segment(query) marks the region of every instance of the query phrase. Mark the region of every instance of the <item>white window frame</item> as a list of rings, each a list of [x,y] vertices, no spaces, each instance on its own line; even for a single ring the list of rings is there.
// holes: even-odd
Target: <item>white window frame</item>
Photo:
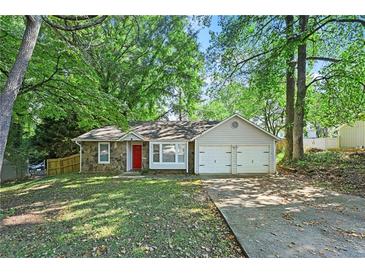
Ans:
[[[188,157],[184,154],[186,154],[187,148],[186,142],[151,142],[151,148],[152,152],[151,157],[153,165],[154,164],[172,165],[181,164],[181,165],[186,163],[186,158]],[[163,162],[163,160],[162,155],[163,157],[162,145],[166,144],[169,145],[174,145],[175,147],[175,161],[173,162]],[[153,146],[155,145],[159,145],[159,162],[155,162],[153,159]],[[183,145],[185,146],[184,153],[182,154],[181,153],[179,154],[178,151],[178,145]],[[182,155],[184,155],[184,161],[182,162],[178,162],[178,155]]]
[[[98,164],[110,164],[110,142],[98,142]],[[100,158],[100,146],[102,145],[106,145],[104,144],[108,145],[108,161],[101,161]]]
[[[187,148],[186,144],[182,143],[183,144],[175,144],[176,150],[176,163],[185,163],[186,159],[185,160],[186,156],[185,158],[185,152]],[[183,152],[184,153],[178,153],[179,149],[178,150],[179,145],[183,146],[184,147]],[[181,162],[178,161],[179,156],[180,156],[183,155],[184,157],[183,161]]]
[[[152,150],[152,162],[157,164],[161,163],[161,154],[162,156],[161,149],[162,147],[160,143],[152,143],[151,148],[152,146],[151,152]],[[157,161],[154,161],[154,157],[153,157],[155,153],[154,152],[154,147],[156,144],[159,148],[159,161],[155,162]]]

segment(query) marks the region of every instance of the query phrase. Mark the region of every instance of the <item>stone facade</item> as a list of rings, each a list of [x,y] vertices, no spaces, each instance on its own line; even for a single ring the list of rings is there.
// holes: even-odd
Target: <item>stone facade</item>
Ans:
[[[127,157],[126,142],[110,142],[110,164],[98,164],[98,141],[88,141],[86,142],[82,142],[82,172],[126,172]],[[142,166],[142,170],[147,170],[149,167],[149,142],[142,142]],[[194,173],[194,142],[189,142],[188,153],[188,165],[189,173]],[[186,170],[151,170],[151,172],[164,173],[186,173]],[[141,142],[135,142],[136,144],[140,144]]]
[[[149,167],[149,142],[143,142],[142,147],[142,169],[148,169]]]
[[[98,142],[87,142],[82,142],[82,151],[83,149],[82,157],[82,172],[118,172],[126,170],[126,142],[110,142],[110,164],[98,164]]]

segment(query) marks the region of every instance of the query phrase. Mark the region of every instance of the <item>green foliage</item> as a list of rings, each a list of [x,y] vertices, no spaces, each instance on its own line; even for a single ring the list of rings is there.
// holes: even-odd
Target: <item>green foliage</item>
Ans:
[[[320,124],[324,127],[328,127],[335,126],[346,123],[350,123],[360,119],[365,112],[365,56],[364,51],[365,49],[363,41],[354,41],[349,47],[343,50],[339,56],[342,61],[323,68],[319,73],[325,78],[319,82],[311,92],[309,99],[308,117],[310,121],[316,122]]]
[[[314,152],[306,153],[304,158],[303,159],[296,162],[295,165],[299,167],[305,168],[306,167],[310,164],[311,165],[317,165],[326,166],[338,163],[340,162],[342,157],[342,153],[338,152],[325,151],[323,152]]]
[[[76,137],[82,134],[83,130],[79,128],[77,121],[77,115],[74,113],[66,117],[58,120],[47,118],[43,119],[41,123],[36,127],[34,134],[30,140],[31,143],[32,153],[30,153],[30,162],[37,162],[45,159],[54,158],[60,158],[68,156],[74,154],[78,153],[79,149],[77,145],[71,139]],[[33,153],[36,153],[34,156]]]
[[[199,51],[195,35],[189,31],[187,18],[170,16],[152,16],[124,17],[116,16],[111,18],[103,25],[85,32],[80,32],[69,37],[70,42],[75,48],[93,73],[95,85],[97,89],[121,102],[120,112],[128,120],[153,120],[168,112],[174,114],[178,113],[191,114],[191,107],[200,97],[201,80],[203,65],[203,57]]]
[[[203,116],[214,117],[214,109],[218,114],[237,110],[256,120],[261,121],[262,125],[271,132],[280,131],[284,124],[285,88],[285,81],[286,59],[291,50],[296,49],[300,40],[295,37],[289,43],[286,38],[284,16],[221,16],[220,20],[221,32],[212,34],[212,45],[209,50],[208,61],[208,67],[212,83],[211,92],[216,96],[203,105]],[[338,62],[317,60],[312,58],[307,61],[307,73],[308,94],[305,109],[307,124],[311,124],[318,128],[331,127],[356,120],[365,111],[364,74],[365,63],[363,26],[357,22],[351,22],[352,19],[358,19],[358,16],[310,16],[306,36],[308,57],[326,57],[339,60]],[[236,96],[232,96],[231,85],[241,87]],[[298,18],[294,16],[294,33],[298,32]],[[242,99],[245,90],[249,91],[249,97],[247,101]],[[274,124],[268,124],[266,116],[273,117]],[[253,104],[258,111],[251,109]],[[220,93],[229,94],[224,97]],[[264,107],[271,104],[271,108]],[[348,20],[340,22],[335,20]]]
[[[204,59],[198,48],[196,35],[190,28],[188,18],[183,16],[110,16],[104,23],[93,28],[71,33],[57,31],[43,24],[24,82],[14,106],[13,117],[21,124],[26,124],[31,135],[37,131],[38,136],[49,136],[54,127],[43,126],[54,124],[61,126],[75,113],[77,118],[73,127],[84,131],[112,123],[126,129],[128,121],[139,120],[153,120],[170,115],[178,115],[182,118],[193,116],[195,107],[200,98],[203,74]],[[15,60],[24,29],[24,19],[20,16],[0,16],[0,53],[0,86],[4,85],[9,71]],[[61,155],[61,149],[53,147],[63,145],[62,136],[55,136],[57,144],[50,146],[51,141],[40,140],[37,146],[40,150],[37,158],[47,155]],[[64,139],[68,140],[76,135],[63,135]],[[69,148],[65,152],[72,152],[74,148]],[[71,133],[65,131],[61,134]]]

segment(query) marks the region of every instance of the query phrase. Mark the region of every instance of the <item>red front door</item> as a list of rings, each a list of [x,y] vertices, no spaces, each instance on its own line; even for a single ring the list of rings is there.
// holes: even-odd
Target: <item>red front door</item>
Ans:
[[[133,155],[132,160],[133,158],[133,169],[141,169],[142,167],[142,145],[133,145],[132,147]]]

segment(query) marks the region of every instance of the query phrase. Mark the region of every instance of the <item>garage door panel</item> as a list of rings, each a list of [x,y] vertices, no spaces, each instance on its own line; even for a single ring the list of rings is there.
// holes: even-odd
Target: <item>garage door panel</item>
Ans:
[[[270,158],[269,147],[265,145],[266,146],[238,146],[237,151],[237,173],[269,173],[269,164]]]
[[[199,150],[199,173],[231,173],[231,146],[201,146]]]

